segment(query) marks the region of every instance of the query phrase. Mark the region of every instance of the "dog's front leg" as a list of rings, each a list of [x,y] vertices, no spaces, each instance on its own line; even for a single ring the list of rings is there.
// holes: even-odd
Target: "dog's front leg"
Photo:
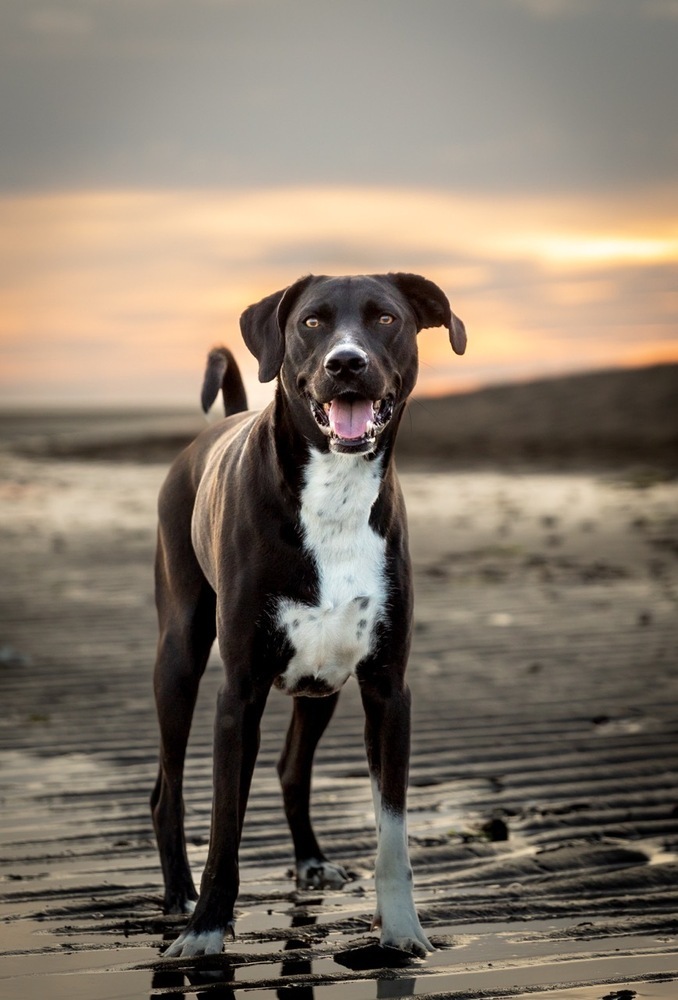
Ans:
[[[365,737],[373,790],[378,842],[375,877],[377,900],[374,925],[381,927],[380,944],[410,952],[421,957],[433,949],[421,926],[414,906],[412,872],[409,857],[406,816],[406,794],[409,764],[410,718],[410,692],[404,681],[385,682],[383,677],[379,680],[361,679],[361,691],[366,718]]]
[[[209,852],[202,878],[199,898],[194,912],[185,930],[166,951],[165,955],[171,957],[191,957],[204,954],[219,954],[222,950],[225,936],[233,933],[234,907],[239,887],[238,851],[249,790],[260,741],[260,722],[269,688],[259,689],[250,683],[227,680],[218,697],[214,742],[214,792]]]

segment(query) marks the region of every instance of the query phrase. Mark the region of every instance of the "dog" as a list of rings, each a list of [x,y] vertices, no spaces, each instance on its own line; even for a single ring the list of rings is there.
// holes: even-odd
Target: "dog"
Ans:
[[[341,688],[351,675],[357,678],[365,714],[365,739],[377,825],[375,928],[380,927],[380,943],[422,957],[432,949],[416,913],[405,823],[410,734],[410,693],[404,677],[410,645],[413,597],[405,509],[393,459],[396,432],[418,372],[417,333],[425,327],[446,326],[454,352],[464,354],[467,334],[440,287],[417,274],[393,273],[343,277],[307,276],[244,310],[240,323],[243,340],[258,361],[260,382],[278,381],[273,402],[260,413],[250,412],[238,367],[226,347],[210,352],[201,397],[206,411],[222,390],[227,418],[205,429],[173,464],[160,493],[156,577],[159,635],[154,685],[160,730],[160,768],[150,803],[165,883],[164,911],[190,914],[187,926],[165,955],[185,957],[221,953],[226,935],[234,936],[234,907],[239,887],[238,850],[259,740],[260,720],[272,685],[293,697],[292,715],[278,770],[295,853],[297,886],[340,888],[349,878],[342,867],[326,859],[309,821],[311,771],[315,749],[333,714]],[[216,637],[226,676],[218,697],[214,737],[214,791],[210,845],[198,896],[191,876],[184,839],[182,785],[185,754],[200,679]]]

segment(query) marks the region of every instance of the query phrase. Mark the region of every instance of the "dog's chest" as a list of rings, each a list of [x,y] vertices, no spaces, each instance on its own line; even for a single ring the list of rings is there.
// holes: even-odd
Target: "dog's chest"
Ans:
[[[315,566],[318,582],[318,604],[312,605],[287,599],[278,602],[277,625],[285,631],[294,651],[286,670],[277,682],[290,694],[325,694],[339,689],[360,662],[371,651],[376,623],[383,614],[386,595],[385,568],[385,541],[369,525],[370,512],[379,491],[380,479],[380,461],[368,462],[359,457],[312,451],[306,471],[300,514],[305,550]]]

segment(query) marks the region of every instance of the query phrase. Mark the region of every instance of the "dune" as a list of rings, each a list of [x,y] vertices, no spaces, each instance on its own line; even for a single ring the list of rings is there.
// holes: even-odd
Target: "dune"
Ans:
[[[412,401],[399,435],[398,452],[402,458],[440,459],[457,464],[482,461],[503,464],[519,462],[567,465],[579,463],[615,465],[636,462],[678,465],[678,364],[668,364],[642,368],[602,371],[485,388],[472,393]]]

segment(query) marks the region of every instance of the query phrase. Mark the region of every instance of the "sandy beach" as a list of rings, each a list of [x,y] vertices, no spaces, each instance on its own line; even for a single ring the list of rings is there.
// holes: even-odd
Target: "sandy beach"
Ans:
[[[181,920],[161,915],[161,877],[147,805],[156,770],[156,726],[151,686],[155,639],[152,575],[156,497],[172,449],[201,425],[192,414],[4,414],[0,479],[0,686],[3,708],[0,735],[0,997],[13,998],[134,998],[151,996],[318,1000],[410,997],[551,997],[560,1000],[674,1000],[678,993],[678,481],[665,464],[579,463],[558,470],[543,464],[466,464],[438,457],[426,466],[401,461],[415,571],[416,625],[409,675],[415,703],[408,827],[420,916],[437,949],[429,959],[399,968],[359,968],[342,954],[370,941],[375,840],[357,685],[348,685],[318,755],[313,816],[328,855],[350,869],[354,879],[343,892],[297,892],[289,876],[292,855],[274,768],[291,704],[275,690],[270,696],[244,834],[237,937],[221,957],[188,962],[161,959]],[[186,797],[189,852],[197,876],[206,857],[211,797],[211,727],[220,666],[214,653],[201,692],[189,753]]]

